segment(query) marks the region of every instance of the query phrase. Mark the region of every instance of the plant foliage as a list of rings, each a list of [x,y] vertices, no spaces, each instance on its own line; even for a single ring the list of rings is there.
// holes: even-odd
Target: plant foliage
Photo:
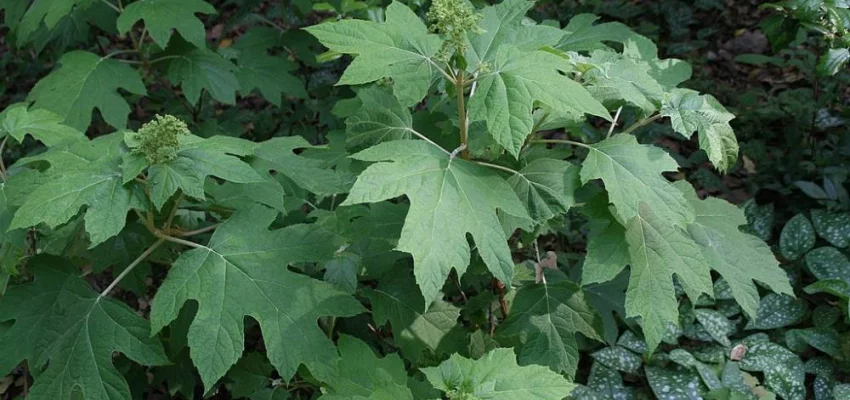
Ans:
[[[636,398],[620,375],[640,376],[657,398],[752,398],[764,388],[787,400],[806,397],[805,374],[814,368],[790,351],[811,347],[835,360],[846,360],[846,342],[839,339],[837,308],[819,309],[816,326],[785,330],[784,347],[765,334],[742,335],[742,329],[767,330],[798,324],[810,312],[766,243],[746,228],[751,212],[719,198],[702,198],[682,175],[674,149],[638,134],[646,125],[662,122],[677,141],[695,140],[720,175],[736,167],[740,148],[730,123],[735,117],[715,97],[682,87],[692,68],[682,60],[660,58],[656,44],[619,23],[596,24],[597,17],[582,13],[564,24],[528,18],[534,1],[510,0],[477,8],[462,0],[437,0],[424,8],[394,1],[384,8],[357,2],[285,2],[282,12],[301,17],[279,23],[236,7],[195,1],[0,0],[10,38],[22,49],[34,46],[56,62],[19,101],[0,113],[1,145],[21,152],[1,166],[0,372],[22,374],[32,399],[133,399],[158,391],[186,399],[218,394],[255,399],[511,399]],[[782,231],[778,247],[782,260],[804,262],[817,281],[804,291],[839,296],[845,314],[850,291],[847,215],[820,210],[793,218]],[[568,234],[587,245],[572,249],[552,244]],[[823,384],[841,390],[829,373],[817,373]],[[99,40],[73,42],[77,29]],[[703,344],[673,349],[680,337]]]

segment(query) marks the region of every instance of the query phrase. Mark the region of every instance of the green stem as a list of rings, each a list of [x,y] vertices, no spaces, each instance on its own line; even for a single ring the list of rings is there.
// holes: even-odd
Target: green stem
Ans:
[[[651,117],[642,119],[636,122],[630,126],[621,133],[627,134],[632,132],[639,128],[652,123],[659,119],[663,117],[661,114],[656,114]]]
[[[138,257],[116,277],[110,285],[98,296],[97,301],[100,301],[103,297],[107,296],[110,291],[114,289],[122,279],[128,275],[134,268],[144,260],[158,248],[166,239],[161,238],[146,250]]]
[[[459,123],[461,145],[465,146],[461,153],[461,157],[468,160],[470,157],[468,147],[468,128],[466,111],[465,107],[464,84],[464,70],[459,69],[456,76],[455,86],[457,98],[457,104]]]
[[[548,119],[550,115],[550,111],[546,111],[541,117],[534,125],[529,136],[533,136],[547,120]]]
[[[619,118],[623,108],[623,106],[620,106],[617,110],[617,111],[615,115],[614,120],[611,124],[607,133],[606,138],[607,140],[612,134],[614,129],[617,125],[617,122]]]
[[[507,172],[518,175],[520,174],[519,172],[509,168],[498,165],[480,161],[473,161],[477,164],[487,167]]]
[[[180,233],[180,236],[185,237],[192,236],[208,232],[217,229],[220,225],[221,227],[221,223],[218,223],[213,225],[203,228],[191,231],[185,231]]]
[[[577,146],[586,148],[593,149],[593,147],[587,144],[573,141],[572,140],[558,139],[536,139],[528,141],[529,143],[552,144],[565,144]]]
[[[122,8],[119,7],[113,4],[107,0],[101,0],[103,3],[111,8],[115,11],[119,13],[119,14],[122,13]]]
[[[114,51],[110,53],[103,57],[103,59],[108,59],[114,57],[118,55],[125,54],[137,53],[138,51],[134,49],[132,50],[120,50]],[[122,61],[128,61],[126,60],[119,60]]]

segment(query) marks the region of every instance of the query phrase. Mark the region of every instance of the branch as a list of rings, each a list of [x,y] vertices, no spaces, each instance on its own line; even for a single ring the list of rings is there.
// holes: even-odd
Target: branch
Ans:
[[[587,144],[565,139],[535,139],[533,140],[529,140],[529,143],[550,144],[565,144],[577,146],[589,149],[593,149],[593,147]]]
[[[151,254],[163,243],[164,243],[165,239],[161,238],[146,250],[138,257],[116,277],[113,281],[98,297],[96,301],[100,301],[104,297],[125,277],[139,264]]]
[[[626,134],[630,133],[639,128],[652,123],[659,119],[663,117],[661,114],[655,114],[654,116],[647,118],[642,119],[636,122],[630,126],[625,130],[621,133]]]
[[[203,228],[191,231],[185,231],[180,233],[180,237],[185,237],[192,236],[208,232],[217,229],[220,225],[221,227],[222,223],[218,223],[213,225]]]

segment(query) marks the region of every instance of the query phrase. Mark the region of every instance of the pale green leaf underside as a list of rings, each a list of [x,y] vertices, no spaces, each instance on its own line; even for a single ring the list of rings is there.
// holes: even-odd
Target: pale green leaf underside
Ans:
[[[433,386],[442,391],[450,392],[459,398],[463,395],[492,400],[560,400],[574,389],[575,385],[571,383],[562,376],[545,367],[537,365],[519,366],[512,349],[496,348],[477,360],[468,359],[456,354],[436,367],[425,368],[421,369]]]
[[[496,213],[496,209],[524,220],[529,220],[528,214],[508,183],[494,170],[460,159],[450,159],[446,154],[423,141],[393,141],[380,144],[354,155],[355,159],[379,163],[371,165],[358,178],[343,205],[378,202],[405,195],[409,198],[411,204],[398,245],[398,250],[412,254],[414,259],[414,274],[427,303],[436,299],[451,269],[455,268],[462,276],[470,262],[470,251],[466,234],[471,234],[479,254],[495,277],[506,283],[511,282],[514,266],[507,240]]]
[[[258,205],[236,213],[213,235],[208,246],[183,253],[174,264],[153,300],[151,316],[153,332],[157,332],[175,319],[186,301],[193,300],[198,303],[198,311],[189,329],[188,340],[192,359],[199,371],[205,386],[209,389],[241,356],[244,346],[244,317],[249,316],[258,321],[264,336],[268,357],[277,370],[286,380],[294,375],[299,365],[304,364],[317,373],[331,373],[336,356],[333,345],[315,321],[321,316],[352,316],[363,310],[356,300],[328,284],[288,270],[286,264],[298,261],[315,261],[330,258],[339,245],[329,233],[307,225],[294,225],[273,232],[266,229],[278,212]]]
[[[709,159],[721,172],[725,172],[737,162],[739,147],[734,133],[729,123],[734,117],[713,97],[709,95],[701,95],[697,92],[687,89],[674,89],[667,97],[661,111],[661,116],[670,117],[673,129],[688,139],[694,131],[698,132],[700,146],[708,155]]]

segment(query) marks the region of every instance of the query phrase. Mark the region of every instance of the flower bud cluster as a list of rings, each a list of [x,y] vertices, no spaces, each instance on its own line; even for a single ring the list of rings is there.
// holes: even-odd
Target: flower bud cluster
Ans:
[[[176,159],[179,142],[178,136],[182,135],[188,135],[190,132],[186,124],[179,119],[171,115],[157,115],[155,119],[145,124],[138,130],[137,135],[138,145],[133,151],[144,154],[149,165],[160,164]]]
[[[480,18],[480,14],[476,12],[467,0],[434,0],[427,14],[428,19],[433,23],[429,28],[433,31],[441,33],[447,37],[447,41],[444,46],[444,51],[455,51],[459,53],[463,52],[466,47],[466,41],[465,37],[467,32],[480,32],[481,30],[477,25]]]

